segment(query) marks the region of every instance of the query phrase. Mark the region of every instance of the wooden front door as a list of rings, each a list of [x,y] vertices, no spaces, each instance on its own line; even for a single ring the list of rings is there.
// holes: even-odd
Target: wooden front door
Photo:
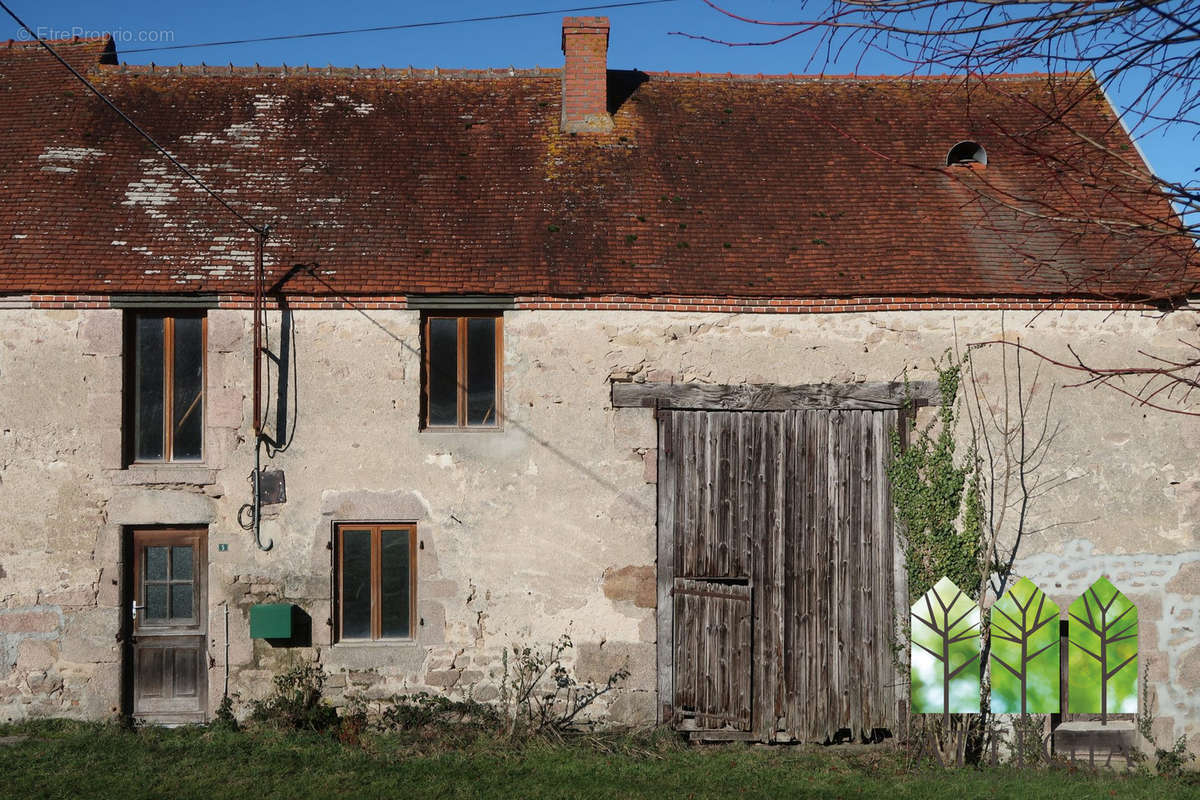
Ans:
[[[208,679],[206,601],[206,531],[202,529],[155,528],[133,530],[132,642],[133,712],[135,718],[162,723],[204,722]]]

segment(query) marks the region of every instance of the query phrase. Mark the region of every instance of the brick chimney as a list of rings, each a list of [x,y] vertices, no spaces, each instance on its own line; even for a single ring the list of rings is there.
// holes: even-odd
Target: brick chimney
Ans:
[[[561,126],[563,131],[568,133],[607,132],[613,130],[613,121],[607,109],[607,57],[609,22],[608,17],[564,17],[562,28],[562,49],[565,56]]]

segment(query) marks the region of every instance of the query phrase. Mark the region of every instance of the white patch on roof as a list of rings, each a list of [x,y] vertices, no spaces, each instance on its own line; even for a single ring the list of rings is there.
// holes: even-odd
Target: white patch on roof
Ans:
[[[253,104],[256,109],[260,111],[272,110],[281,107],[284,103],[286,99],[284,96],[263,94],[255,94],[255,99]]]
[[[95,148],[83,147],[47,147],[37,158],[42,162],[41,171],[55,173],[74,173],[78,171],[76,167],[83,162],[104,155],[104,151]]]
[[[78,162],[91,158],[95,158],[104,155],[104,151],[95,148],[85,147],[48,147],[38,156],[39,160],[56,160]]]
[[[365,116],[371,113],[375,109],[372,103],[364,102],[353,106],[353,111],[357,114]]]

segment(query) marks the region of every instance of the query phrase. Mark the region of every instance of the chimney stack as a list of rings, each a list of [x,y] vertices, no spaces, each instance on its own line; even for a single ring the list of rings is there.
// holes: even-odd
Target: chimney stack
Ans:
[[[563,89],[561,127],[566,133],[608,132],[613,129],[613,121],[607,109],[607,57],[609,22],[608,17],[564,17],[562,28],[562,48],[565,58],[563,74]]]

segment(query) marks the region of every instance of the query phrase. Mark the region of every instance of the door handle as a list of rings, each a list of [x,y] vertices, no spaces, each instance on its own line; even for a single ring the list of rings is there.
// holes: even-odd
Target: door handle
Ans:
[[[135,622],[137,619],[137,613],[139,609],[144,609],[146,604],[138,604],[134,599],[131,603],[131,617]]]

